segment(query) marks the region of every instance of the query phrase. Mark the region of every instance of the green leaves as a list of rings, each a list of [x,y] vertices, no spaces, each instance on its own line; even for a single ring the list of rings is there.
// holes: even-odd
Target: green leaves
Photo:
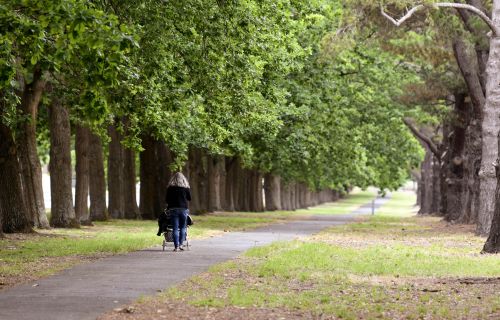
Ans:
[[[342,1],[249,0],[235,1],[195,0],[173,1],[152,0],[108,1],[58,0],[52,1],[6,0],[0,6],[0,55],[0,91],[14,93],[24,83],[31,83],[36,67],[50,80],[54,92],[71,108],[72,116],[95,127],[104,126],[111,118],[126,116],[129,120],[125,144],[140,149],[140,135],[149,134],[164,140],[176,156],[176,166],[181,167],[191,146],[204,149],[213,154],[240,156],[245,165],[277,173],[285,179],[305,182],[314,188],[343,188],[347,185],[377,185],[384,188],[395,188],[418,157],[417,145],[399,120],[405,110],[397,98],[402,94],[406,84],[419,82],[414,70],[401,63],[402,56],[385,52],[377,41],[366,42],[366,32],[358,32],[349,26],[358,17],[346,10]],[[420,37],[413,37],[408,43],[423,41]],[[22,82],[15,76],[22,75]]]
[[[4,30],[1,39],[2,52],[0,60],[10,63],[0,63],[0,75],[4,75],[4,81],[0,81],[0,92],[12,92],[33,81],[33,71],[37,70],[52,83],[53,92],[65,100],[68,106],[76,106],[76,112],[86,120],[100,122],[104,121],[109,113],[107,98],[107,90],[118,86],[128,61],[125,54],[136,44],[126,26],[120,25],[117,18],[94,8],[85,0],[66,0],[42,1],[26,0],[22,1],[6,0],[0,6],[0,29]],[[15,73],[21,77],[12,78]]]

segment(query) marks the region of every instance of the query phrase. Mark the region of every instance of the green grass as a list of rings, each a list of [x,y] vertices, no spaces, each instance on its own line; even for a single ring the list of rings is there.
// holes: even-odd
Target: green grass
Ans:
[[[83,227],[79,229],[63,229],[39,230],[38,235],[27,236],[26,240],[0,239],[0,275],[5,276],[18,275],[32,271],[32,264],[43,258],[86,256],[91,256],[103,254],[116,254],[140,249],[159,243],[159,240],[154,237],[154,223],[150,221],[112,221],[108,222],[97,222],[95,227]],[[50,268],[56,271],[68,265],[64,262],[60,265],[51,264]],[[50,274],[50,270],[35,270],[35,275],[43,275]]]
[[[417,246],[397,244],[387,245],[374,245],[358,248],[346,247],[318,242],[293,242],[289,243],[282,243],[266,248],[254,248],[247,252],[247,256],[257,258],[265,258],[255,271],[259,277],[274,277],[272,276],[306,278],[310,276],[331,273],[344,276],[349,274],[370,276],[377,275],[424,276],[500,276],[500,260],[497,256],[466,255],[448,250],[440,246],[421,247]],[[315,270],[311,274],[309,270]]]
[[[500,284],[470,285],[460,283],[459,278],[488,277],[492,279],[500,276],[500,259],[493,255],[479,255],[480,246],[484,240],[467,233],[443,233],[433,227],[438,221],[434,218],[425,219],[413,217],[415,196],[404,192],[396,192],[376,214],[365,221],[329,229],[308,239],[285,242],[277,242],[267,246],[253,248],[236,260],[212,267],[209,273],[196,277],[163,295],[158,299],[184,299],[196,306],[223,308],[227,306],[277,308],[283,308],[312,314],[316,317],[332,316],[344,319],[373,318],[437,319],[484,318],[500,310],[500,299],[497,294]],[[371,279],[382,279],[380,284]]]
[[[352,193],[348,195],[344,198],[334,202],[331,202],[307,209],[296,210],[296,213],[309,215],[312,214],[347,214],[355,210],[361,206],[368,203],[376,197],[377,193],[372,187],[367,190],[356,190]]]
[[[413,192],[391,192],[389,201],[386,204],[376,211],[376,216],[385,216],[406,217],[413,216],[416,212],[415,213],[416,194]]]

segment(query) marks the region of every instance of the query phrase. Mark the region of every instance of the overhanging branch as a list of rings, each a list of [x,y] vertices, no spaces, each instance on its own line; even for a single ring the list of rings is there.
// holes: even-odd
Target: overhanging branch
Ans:
[[[477,8],[473,6],[468,4],[456,3],[450,3],[444,2],[440,3],[436,3],[427,5],[422,4],[414,7],[408,11],[404,16],[397,20],[392,17],[385,12],[383,7],[381,6],[381,14],[395,25],[399,26],[407,20],[414,14],[418,11],[429,7],[434,8],[451,8],[467,10],[477,15],[488,25],[492,32],[494,36],[498,36],[500,33],[498,29],[491,20],[484,12]]]
[[[413,134],[420,140],[427,145],[433,154],[439,159],[440,159],[440,154],[437,147],[433,141],[428,137],[421,132],[407,119],[403,118],[403,121]]]

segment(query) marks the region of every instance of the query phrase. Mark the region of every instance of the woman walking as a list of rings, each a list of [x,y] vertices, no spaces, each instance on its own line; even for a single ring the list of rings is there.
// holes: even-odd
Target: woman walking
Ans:
[[[188,209],[189,208],[188,204],[191,199],[190,186],[185,176],[180,172],[176,172],[171,178],[167,187],[166,198],[167,208],[171,217],[171,222],[173,229],[174,251],[184,250],[182,246],[183,242],[186,238],[187,218],[189,212]]]

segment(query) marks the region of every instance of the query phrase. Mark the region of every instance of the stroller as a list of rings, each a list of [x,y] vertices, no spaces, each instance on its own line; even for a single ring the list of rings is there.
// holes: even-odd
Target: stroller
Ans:
[[[162,248],[164,252],[168,244],[169,243],[174,243],[173,236],[174,231],[171,222],[170,214],[167,208],[161,215],[158,221],[160,230],[159,233],[162,233],[164,238],[162,244]],[[186,227],[186,236],[182,241],[186,250],[190,250],[190,244],[188,238],[188,229],[193,223],[192,219],[188,212]]]

